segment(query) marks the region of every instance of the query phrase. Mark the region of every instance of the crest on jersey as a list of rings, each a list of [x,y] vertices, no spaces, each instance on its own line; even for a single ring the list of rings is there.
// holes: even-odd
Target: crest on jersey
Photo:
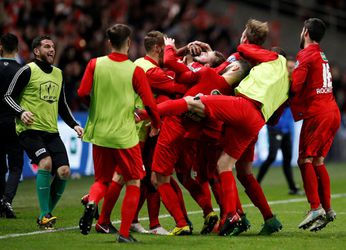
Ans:
[[[40,86],[40,97],[41,99],[50,103],[56,102],[58,99],[59,93],[59,87],[56,83],[49,81],[48,82],[42,83]]]
[[[294,69],[296,69],[299,65],[299,61],[298,59],[295,63]]]
[[[328,60],[324,53],[322,52],[320,52],[321,57],[324,61],[328,61]]]
[[[222,93],[217,89],[213,89],[210,94],[211,95],[222,95]]]
[[[233,55],[232,55],[228,57],[226,61],[230,63],[237,61],[236,57]]]

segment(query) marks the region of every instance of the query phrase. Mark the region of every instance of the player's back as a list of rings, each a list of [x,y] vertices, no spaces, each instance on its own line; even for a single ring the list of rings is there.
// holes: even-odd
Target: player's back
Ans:
[[[223,95],[230,95],[233,93],[233,89],[229,86],[225,79],[214,70],[214,69],[206,67],[204,67],[199,71],[197,72],[198,76],[199,74],[198,83],[192,87],[186,92],[185,96],[194,96],[198,94],[209,95],[214,94],[212,93],[218,92]]]
[[[0,60],[0,77],[1,81],[0,88],[0,93],[1,99],[3,98],[14,76],[19,69],[22,66],[13,59],[9,59],[3,58],[1,59]],[[5,103],[1,101],[0,104],[0,115],[7,115],[10,113],[10,109],[7,107]]]
[[[306,77],[300,93],[295,93],[295,95],[291,102],[292,111],[296,120],[300,117],[304,119],[317,114],[331,111],[337,109],[337,106],[333,94],[332,78],[329,65],[328,60],[318,44],[313,44],[300,51],[297,56],[296,68],[298,69],[293,72],[293,82],[302,80],[300,76],[301,72],[300,67],[303,72],[306,68]]]

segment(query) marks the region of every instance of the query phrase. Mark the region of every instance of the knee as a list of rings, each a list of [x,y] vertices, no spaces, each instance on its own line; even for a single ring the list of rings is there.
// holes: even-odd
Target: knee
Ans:
[[[228,153],[223,152],[223,153],[220,157],[217,162],[217,167],[218,173],[221,173],[227,171],[232,171],[233,166],[235,162],[235,159],[234,159],[227,154]]]
[[[70,175],[70,167],[66,165],[59,167],[57,171],[57,173],[59,177],[59,178],[64,179],[68,179],[68,178]]]
[[[39,169],[43,169],[48,171],[51,172],[52,170],[52,160],[50,156],[48,156],[44,158],[39,161],[38,166]]]
[[[304,164],[308,163],[312,163],[313,162],[313,158],[299,158],[297,162],[299,167],[303,165]]]
[[[313,166],[319,166],[324,164],[324,157],[317,157],[315,158],[314,158],[312,162]]]
[[[252,170],[252,162],[242,162],[238,161],[236,164],[237,177],[238,176],[242,176],[249,175],[253,173]]]
[[[114,172],[112,179],[112,181],[117,183],[121,185],[124,185],[125,183],[123,176],[119,174],[116,172]]]
[[[157,177],[155,172],[152,172],[151,175],[151,180],[150,178],[152,186],[156,189],[158,188],[158,182]]]
[[[138,179],[133,179],[135,180],[130,180],[126,182],[126,186],[133,186],[140,187],[140,180]]]

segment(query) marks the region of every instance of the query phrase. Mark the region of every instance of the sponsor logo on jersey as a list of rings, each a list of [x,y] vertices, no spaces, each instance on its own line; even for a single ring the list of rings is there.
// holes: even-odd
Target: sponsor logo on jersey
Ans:
[[[294,69],[296,69],[299,65],[299,61],[298,59],[295,63]]]
[[[35,152],[36,157],[38,157],[42,154],[46,152],[46,149],[44,148],[42,148],[38,150]]]
[[[320,52],[320,53],[322,60],[327,61],[328,61],[328,60],[324,53],[322,52]]]

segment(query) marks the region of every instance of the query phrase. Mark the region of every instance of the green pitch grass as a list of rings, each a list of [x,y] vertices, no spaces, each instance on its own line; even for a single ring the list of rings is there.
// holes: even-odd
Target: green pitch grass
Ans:
[[[203,236],[199,234],[203,221],[202,214],[199,208],[184,190],[187,210],[190,211],[189,219],[193,222],[194,232],[192,236],[162,236],[146,235],[134,233],[134,237],[141,243],[127,245],[116,243],[114,235],[97,234],[93,228],[88,236],[81,235],[77,226],[83,210],[80,201],[80,197],[89,191],[89,187],[93,180],[91,177],[85,177],[78,180],[70,180],[64,195],[54,212],[58,218],[56,226],[57,230],[50,232],[39,230],[36,225],[36,218],[38,214],[38,204],[35,192],[34,180],[26,180],[20,184],[13,206],[17,214],[17,219],[8,219],[0,218],[0,249],[81,249],[85,250],[90,249],[96,250],[105,249],[205,249],[302,249],[346,249],[346,164],[329,164],[328,167],[331,178],[333,198],[332,203],[337,213],[337,219],[320,232],[314,233],[307,231],[300,230],[296,227],[301,221],[309,208],[305,196],[289,196],[281,168],[272,168],[262,183],[266,195],[271,204],[272,209],[281,221],[283,225],[283,230],[270,236],[257,236],[263,222],[261,216],[257,209],[251,205],[250,201],[244,193],[242,187],[238,184],[241,199],[251,224],[250,230],[237,237],[220,237],[214,234]],[[167,216],[167,212],[162,204],[160,223],[167,229],[172,229],[174,225],[173,219]],[[119,228],[120,207],[118,203],[112,214],[112,220],[115,221],[115,226]],[[146,204],[140,215],[143,219],[141,223],[144,227],[148,227]],[[295,168],[295,178],[302,187],[299,170]]]

